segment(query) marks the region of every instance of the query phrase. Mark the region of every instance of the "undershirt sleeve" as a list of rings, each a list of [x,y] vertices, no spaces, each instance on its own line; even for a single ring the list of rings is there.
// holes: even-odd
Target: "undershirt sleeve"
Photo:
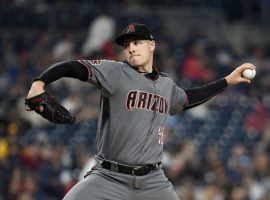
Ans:
[[[207,101],[216,95],[224,90],[228,85],[228,84],[225,78],[223,78],[218,81],[210,83],[201,87],[192,88],[190,89],[184,90],[186,94],[186,102],[183,107],[183,110],[186,110],[192,108],[201,104]]]
[[[35,81],[37,80],[41,80],[42,81],[47,85],[52,82],[64,77],[68,77],[78,79],[85,82],[86,81],[88,80],[89,72],[89,70],[83,65],[77,61],[65,61],[63,62],[59,62],[54,64],[47,69],[36,78]]]

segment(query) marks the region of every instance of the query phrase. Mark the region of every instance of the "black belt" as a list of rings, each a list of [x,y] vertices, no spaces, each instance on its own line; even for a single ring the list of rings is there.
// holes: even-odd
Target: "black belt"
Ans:
[[[109,161],[103,161],[101,165],[104,168],[113,171],[121,173],[128,174],[136,176],[142,176],[147,174],[155,170],[159,167],[161,163],[153,164],[148,164],[140,166],[133,166],[125,165],[117,163],[113,163]]]

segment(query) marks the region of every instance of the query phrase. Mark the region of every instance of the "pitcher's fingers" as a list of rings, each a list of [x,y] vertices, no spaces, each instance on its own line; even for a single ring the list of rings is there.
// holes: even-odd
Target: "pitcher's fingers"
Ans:
[[[252,64],[250,63],[245,63],[239,67],[241,70],[242,71],[246,69],[251,69],[252,70],[257,68]]]
[[[251,83],[251,80],[248,79],[243,77],[244,78],[239,79],[241,80],[241,82],[249,84]]]
[[[44,110],[43,106],[39,106],[39,111],[41,112],[45,111]]]

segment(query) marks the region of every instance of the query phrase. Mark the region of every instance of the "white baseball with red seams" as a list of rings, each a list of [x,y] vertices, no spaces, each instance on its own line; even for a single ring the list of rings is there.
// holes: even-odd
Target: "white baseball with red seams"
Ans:
[[[256,70],[254,69],[245,69],[242,74],[244,75],[242,76],[248,79],[253,79],[254,78],[256,74]]]

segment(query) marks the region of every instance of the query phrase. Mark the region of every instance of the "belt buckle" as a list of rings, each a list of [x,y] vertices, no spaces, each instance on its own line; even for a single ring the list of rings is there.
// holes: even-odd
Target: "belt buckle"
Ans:
[[[134,167],[132,170],[132,175],[135,176],[137,176],[135,174],[136,170],[140,169],[140,167]]]

